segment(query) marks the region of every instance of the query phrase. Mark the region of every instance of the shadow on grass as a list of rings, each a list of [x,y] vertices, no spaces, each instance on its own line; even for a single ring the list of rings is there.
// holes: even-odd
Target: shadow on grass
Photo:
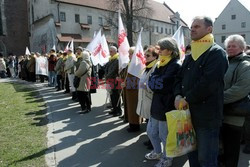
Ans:
[[[39,152],[26,157],[19,160],[13,162],[7,165],[10,166],[11,166],[21,162],[30,160],[41,157],[41,156],[45,155],[45,153],[51,148],[46,148],[48,149],[44,149]]]

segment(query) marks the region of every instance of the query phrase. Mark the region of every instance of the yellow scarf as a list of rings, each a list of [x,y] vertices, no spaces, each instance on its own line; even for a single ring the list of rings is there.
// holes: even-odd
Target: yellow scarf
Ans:
[[[155,60],[151,62],[145,67],[148,68],[152,68],[157,62],[157,60]]]
[[[162,67],[168,64],[168,63],[172,58],[170,55],[166,56],[164,56],[160,55],[159,57],[159,61],[157,65],[158,68]]]
[[[83,53],[81,51],[81,53],[76,55],[77,60],[78,58],[82,58],[83,57]]]
[[[62,60],[66,61],[68,57],[68,55],[62,58],[64,59]]]
[[[111,61],[119,58],[119,56],[117,52],[116,54],[109,58],[109,61]]]
[[[214,37],[211,33],[209,34],[208,34],[202,38],[196,41],[192,41],[191,44],[191,52],[192,57],[194,60],[195,61],[208,49],[213,45],[214,41]]]

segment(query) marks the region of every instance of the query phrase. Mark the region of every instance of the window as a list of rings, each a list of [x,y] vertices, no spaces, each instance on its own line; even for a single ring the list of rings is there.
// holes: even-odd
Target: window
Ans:
[[[80,15],[79,14],[75,14],[75,21],[76,23],[80,23]]]
[[[171,27],[169,30],[169,34],[171,34]]]
[[[103,25],[103,21],[102,17],[99,17],[98,20],[99,25],[103,26],[101,25]]]
[[[226,29],[226,25],[224,23],[222,26],[222,30],[225,30]]]
[[[165,29],[165,34],[167,34],[168,33],[168,29],[166,27]]]
[[[246,28],[246,22],[242,22],[241,24],[241,28]]]
[[[151,32],[154,32],[154,27],[151,27]]]
[[[92,24],[92,16],[87,16],[87,22],[88,24]]]
[[[66,22],[66,16],[65,12],[60,12],[60,21],[65,22]]]
[[[161,27],[161,33],[163,33],[163,27]]]
[[[157,34],[159,31],[159,27],[157,25],[156,30]]]
[[[225,43],[224,42],[226,38],[225,36],[221,36],[221,43]]]
[[[236,15],[231,15],[231,19],[234,20],[236,19]]]

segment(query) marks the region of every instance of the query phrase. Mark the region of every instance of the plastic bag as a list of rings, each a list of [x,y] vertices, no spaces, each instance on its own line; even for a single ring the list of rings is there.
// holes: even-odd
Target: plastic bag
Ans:
[[[168,130],[168,134],[166,142],[166,151],[167,157],[176,157],[181,156],[195,150],[196,148],[196,138],[194,129],[192,125],[190,111],[188,110],[174,110],[172,111],[166,113],[166,114]]]

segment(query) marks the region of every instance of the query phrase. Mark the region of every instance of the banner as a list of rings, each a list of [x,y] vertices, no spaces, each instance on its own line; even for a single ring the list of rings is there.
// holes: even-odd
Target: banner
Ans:
[[[40,56],[41,57],[37,57],[36,60],[36,71],[35,69],[36,75],[43,75],[48,76],[48,61],[46,57]]]
[[[180,59],[182,63],[185,58],[185,50],[184,37],[182,27],[181,25],[172,37],[173,38],[175,39],[179,47],[180,53]]]

